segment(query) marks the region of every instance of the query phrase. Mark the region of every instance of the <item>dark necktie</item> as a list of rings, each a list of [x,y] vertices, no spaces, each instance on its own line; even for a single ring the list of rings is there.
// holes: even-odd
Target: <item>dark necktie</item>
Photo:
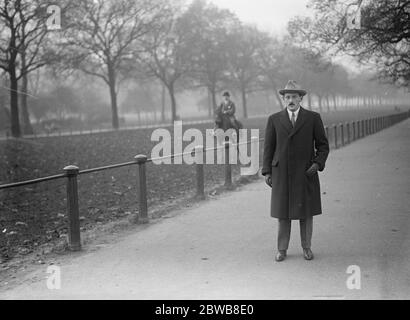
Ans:
[[[295,125],[296,120],[295,116],[295,112],[292,112],[291,121],[293,128]]]

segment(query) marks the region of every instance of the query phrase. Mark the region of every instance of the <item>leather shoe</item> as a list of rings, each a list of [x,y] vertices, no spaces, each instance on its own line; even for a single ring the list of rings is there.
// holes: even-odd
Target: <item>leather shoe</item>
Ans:
[[[279,250],[275,257],[275,259],[277,262],[281,262],[281,261],[285,260],[286,256],[286,250]]]
[[[309,248],[304,248],[303,251],[304,259],[307,260],[313,260],[314,258],[314,256],[312,250]]]

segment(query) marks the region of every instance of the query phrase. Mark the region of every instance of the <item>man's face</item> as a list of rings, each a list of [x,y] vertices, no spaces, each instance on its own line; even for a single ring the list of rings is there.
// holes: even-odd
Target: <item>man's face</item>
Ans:
[[[300,102],[302,101],[302,97],[297,93],[286,93],[283,97],[285,105],[290,111],[296,111],[300,106]]]
[[[226,95],[224,97],[224,101],[227,102],[231,101],[230,100],[230,97]]]

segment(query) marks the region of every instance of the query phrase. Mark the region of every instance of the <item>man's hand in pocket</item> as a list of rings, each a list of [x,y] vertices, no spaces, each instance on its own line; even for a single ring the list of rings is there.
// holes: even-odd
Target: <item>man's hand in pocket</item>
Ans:
[[[266,184],[270,187],[272,187],[272,178],[271,174],[266,174],[265,176],[265,180]]]
[[[311,177],[318,172],[319,168],[319,165],[317,163],[313,163],[310,168],[306,171],[306,174],[310,177]]]

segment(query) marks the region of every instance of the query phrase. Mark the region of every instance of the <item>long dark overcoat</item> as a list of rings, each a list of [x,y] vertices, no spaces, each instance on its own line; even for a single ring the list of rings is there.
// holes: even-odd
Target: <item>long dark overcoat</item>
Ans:
[[[271,115],[268,120],[265,133],[262,175],[271,173],[272,177],[271,204],[271,216],[275,218],[297,220],[316,215],[322,214],[320,187],[318,172],[311,177],[306,174],[307,169],[315,162],[319,165],[319,171],[323,171],[329,152],[329,144],[320,114],[300,107],[295,127],[293,127],[286,109]]]

